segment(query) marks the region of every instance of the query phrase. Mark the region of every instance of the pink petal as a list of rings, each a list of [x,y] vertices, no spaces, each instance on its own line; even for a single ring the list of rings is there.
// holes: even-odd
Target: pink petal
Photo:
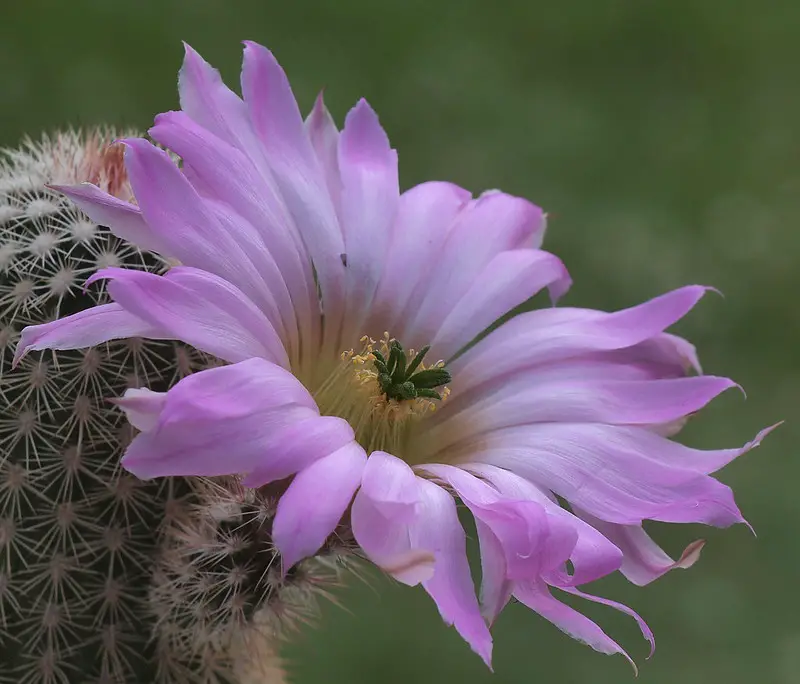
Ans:
[[[411,468],[403,461],[385,452],[377,451],[372,453],[363,474],[362,487],[359,493],[381,515],[407,524],[416,518],[416,507],[419,501],[418,479]]]
[[[455,378],[452,388],[464,392],[491,379],[498,379],[510,372],[518,372],[528,367],[593,352],[628,348],[654,337],[688,313],[707,290],[701,286],[689,286],[674,291],[632,308],[612,313],[566,308],[537,310],[519,315],[503,325],[451,363],[449,367]]]
[[[504,550],[500,541],[488,525],[476,518],[476,528],[478,535],[481,563],[481,582],[480,599],[481,613],[490,627],[511,598],[513,588],[513,584],[507,577],[507,569]]]
[[[633,618],[636,622],[642,634],[650,645],[651,649],[648,658],[654,654],[655,650],[655,641],[653,633],[647,624],[638,613],[624,604],[583,592],[575,588],[562,588],[566,592],[575,595],[593,602],[613,608]]]
[[[426,182],[409,189],[400,196],[397,214],[381,278],[371,310],[371,321],[367,328],[380,335],[384,330],[390,330],[400,339],[405,340],[405,332],[399,319],[418,283],[428,277],[441,255],[441,247],[452,224],[471,197],[469,192],[453,184],[441,182]]]
[[[336,451],[353,441],[355,437],[353,430],[345,420],[331,416],[314,416],[305,420],[291,423],[275,431],[270,435],[265,447],[265,458],[243,479],[242,484],[247,487],[258,487],[287,477],[302,470],[323,455]]]
[[[515,584],[514,595],[519,601],[551,622],[568,635],[602,653],[609,654],[621,654],[629,661],[636,672],[636,666],[626,652],[618,644],[602,631],[600,627],[588,618],[577,611],[554,598],[545,584],[539,580]]]
[[[279,501],[273,527],[273,538],[282,555],[284,573],[301,559],[314,554],[334,530],[347,509],[360,482],[367,458],[363,448],[354,441],[347,445],[323,457],[299,472]]]
[[[683,365],[687,372],[693,370],[699,374],[703,373],[697,354],[695,346],[683,338],[671,334],[665,333],[655,340],[661,343],[663,353],[665,358],[676,359]]]
[[[245,47],[241,79],[243,96],[253,127],[272,157],[273,153],[285,155],[284,162],[296,157],[299,162],[307,166],[313,166],[315,162],[314,153],[298,106],[287,77],[271,52],[264,47],[251,41],[244,41]]]
[[[256,140],[244,104],[240,98],[224,84],[218,71],[203,60],[201,56],[184,42],[185,58],[179,74],[178,82],[181,108],[194,120],[216,136],[232,145],[246,148],[254,146],[249,142]]]
[[[370,455],[362,477],[362,483],[353,503],[351,517],[353,533],[360,546],[373,562],[400,581],[411,586],[431,577],[434,571],[434,557],[429,549],[412,549],[410,535],[410,526],[417,519],[417,504],[419,500],[419,486],[417,477],[408,465],[390,454],[378,451]]]
[[[184,44],[186,51],[184,62],[179,75],[179,91],[181,108],[189,117],[216,137],[234,147],[249,158],[259,170],[265,182],[272,187],[277,187],[263,147],[252,124],[247,107],[240,97],[225,85],[218,71],[208,64],[188,45]]]
[[[175,339],[171,332],[156,327],[125,310],[119,304],[113,303],[93,307],[54,321],[24,328],[12,362],[16,365],[29,351],[45,349],[68,350],[95,346],[110,340],[134,337],[143,337],[151,339]]]
[[[160,114],[155,118],[155,124],[148,132],[155,140],[168,147],[181,157],[184,169],[190,168],[192,176],[199,181],[203,193],[208,192],[213,199],[221,201],[241,213],[260,234],[265,243],[276,249],[283,250],[297,262],[297,254],[292,254],[299,245],[292,241],[292,236],[299,235],[276,187],[269,177],[265,176],[250,157],[233,145],[229,144],[198,124],[183,111],[173,111]]]
[[[705,540],[697,540],[686,547],[677,562],[673,560],[644,530],[640,525],[621,525],[605,522],[577,508],[576,513],[614,542],[622,551],[624,556],[620,571],[631,583],[641,586],[648,584],[671,570],[676,568],[687,569],[696,563],[705,544]]]
[[[466,538],[458,517],[455,503],[450,495],[432,482],[420,480],[419,485],[420,498],[418,524],[412,528],[411,543],[414,548],[433,549],[436,559],[435,571],[432,578],[423,582],[423,586],[435,602],[443,619],[454,627],[481,658],[491,667],[492,638],[481,615],[466,554]]]
[[[167,393],[151,391],[147,388],[131,388],[125,391],[124,397],[110,400],[115,404],[122,408],[130,424],[140,431],[149,432],[155,429],[166,404]]]
[[[569,557],[573,566],[572,575],[566,574],[566,568],[545,574],[548,583],[561,587],[582,585],[610,574],[619,569],[623,561],[623,552],[593,526],[559,506],[552,494],[542,490],[532,483],[509,471],[492,466],[479,464],[470,464],[462,466],[493,484],[503,496],[510,498],[526,499],[538,502],[544,506],[549,517],[559,517],[564,522],[572,527],[577,537]]]
[[[698,374],[703,374],[694,346],[684,339],[668,333],[662,333],[630,348],[605,353],[611,358],[616,358],[625,363],[634,363],[652,370],[653,377],[683,377],[693,371]]]
[[[209,369],[182,379],[168,393],[170,398],[169,409],[162,416],[162,426],[175,421],[198,420],[208,412],[208,420],[248,418],[258,413],[280,407],[296,405],[319,413],[315,401],[303,385],[291,372],[263,359],[254,358],[235,364]]]
[[[148,416],[144,421],[137,419],[139,426],[151,428],[136,437],[122,458],[122,466],[141,478],[175,475],[214,476],[250,472],[272,458],[282,459],[281,450],[294,448],[291,444],[277,443],[274,437],[289,425],[318,417],[318,409],[306,389],[287,371],[262,359],[251,359],[239,363],[200,372],[184,378],[168,391],[165,398],[149,397],[150,407],[143,407],[141,390],[130,391],[119,402],[124,409]],[[301,454],[303,459],[312,460],[330,452]],[[160,411],[154,426],[155,411]]]
[[[339,140],[338,161],[342,184],[341,205],[341,222],[345,240],[347,296],[347,309],[344,325],[346,331],[354,330],[360,336],[381,275],[386,256],[399,198],[397,155],[392,149],[375,113],[363,98],[348,114]]]
[[[70,199],[96,223],[109,228],[113,234],[143,250],[156,252],[164,256],[171,256],[170,248],[164,240],[147,225],[138,206],[120,200],[89,183],[82,183],[78,185],[52,185],[52,189],[62,193]]]
[[[560,566],[568,559],[577,539],[577,535],[571,526],[563,524],[557,516],[549,519],[541,503],[523,498],[507,499],[501,496],[498,491],[473,475],[457,467],[441,464],[425,464],[424,470],[450,485],[476,518],[488,526],[500,543],[505,553],[506,574],[509,579],[526,579],[539,576],[543,572]]]
[[[156,117],[156,124],[149,132],[153,138],[167,146],[181,156],[185,173],[191,172],[191,178],[209,191],[211,199],[222,204],[222,215],[235,211],[241,215],[245,231],[239,230],[238,237],[252,245],[247,251],[256,268],[264,279],[269,290],[275,297],[285,329],[296,330],[295,312],[308,319],[318,308],[315,290],[309,290],[309,283],[313,282],[309,259],[293,221],[274,184],[265,179],[250,159],[237,149],[217,138],[194,122],[184,112],[169,112]],[[311,324],[307,319],[304,324],[308,330]]]
[[[344,304],[344,285],[345,271],[341,255],[345,253],[344,242],[332,198],[328,194],[324,174],[313,148],[285,74],[271,53],[265,47],[246,41],[242,74],[242,88],[247,109],[288,209],[298,227],[312,257],[325,304],[326,328],[327,334],[337,336]],[[338,345],[338,340],[330,339],[326,343]]]
[[[132,314],[140,317],[152,325],[167,331],[174,337],[227,361],[235,362],[259,356],[288,368],[288,359],[279,338],[267,319],[251,301],[233,285],[209,273],[187,267],[175,267],[164,276],[141,271],[112,268],[103,269],[90,278],[89,282],[106,278],[111,280],[107,288],[114,300]]]
[[[468,205],[459,215],[455,223],[449,230],[433,267],[422,277],[409,301],[409,307],[404,316],[407,321],[403,335],[403,343],[411,347],[418,348],[432,340],[441,323],[484,269],[498,253],[522,247],[540,227],[542,219],[541,209],[523,199],[495,191],[486,193]]]
[[[681,419],[700,409],[722,392],[737,385],[730,379],[711,376],[699,376],[659,380],[633,380],[597,379],[586,375],[586,364],[580,363],[574,370],[568,366],[548,366],[522,373],[496,385],[484,385],[481,391],[475,391],[472,403],[461,400],[460,405],[446,405],[436,418],[436,425],[428,435],[441,449],[455,441],[470,438],[485,432],[508,427],[550,422],[587,423],[603,423],[611,425],[657,425]],[[615,367],[605,366],[612,374]]]
[[[476,406],[490,407],[500,400],[514,401],[513,392],[537,391],[538,385],[551,385],[555,382],[566,383],[572,381],[598,384],[662,379],[661,368],[633,355],[629,358],[622,356],[628,349],[608,352],[594,352],[529,367],[514,374],[507,374],[480,384],[468,386],[461,375],[455,377],[451,384],[457,386],[459,390],[426,419],[424,426],[429,453],[420,455],[429,461],[436,451],[453,442],[461,440],[466,416],[475,417],[482,414]],[[672,368],[665,371],[666,378],[685,377],[682,371],[677,376]],[[472,433],[482,429],[481,425],[470,421],[468,432]],[[535,410],[547,412],[550,407],[537,405]]]
[[[145,219],[150,226],[168,246],[170,254],[186,265],[202,269],[226,279],[240,289],[269,316],[273,325],[280,326],[274,298],[253,260],[258,254],[258,245],[251,239],[249,227],[236,220],[238,215],[232,212],[224,215],[215,214],[165,152],[140,139],[124,140],[126,146],[125,159],[132,186]]]
[[[307,118],[305,124],[309,137],[319,162],[324,172],[327,188],[336,209],[337,215],[341,216],[341,179],[338,161],[338,152],[339,132],[331,115],[324,103],[323,94],[319,93],[311,113]]]
[[[706,475],[742,453],[743,449],[704,451],[691,449],[642,429],[592,424],[545,423],[495,431],[482,436],[478,448],[472,452],[466,444],[462,449],[465,455],[461,458],[500,466],[555,492],[577,506],[604,520],[624,524],[638,524],[645,518],[674,522],[701,522],[722,527],[743,521],[729,488]],[[745,445],[745,450],[756,444]]]
[[[554,302],[568,290],[572,280],[560,259],[544,251],[519,249],[500,253],[495,256],[475,278],[462,297],[447,314],[431,343],[434,358],[449,358],[505,314],[524,302],[545,287],[549,288]]]
[[[541,221],[537,225],[522,245],[520,247],[537,250],[541,249],[547,228],[548,217],[548,213],[542,213]]]
[[[435,556],[432,552],[422,549],[410,549],[393,556],[385,556],[380,565],[381,569],[402,583],[408,586],[414,586],[431,578],[435,572]]]

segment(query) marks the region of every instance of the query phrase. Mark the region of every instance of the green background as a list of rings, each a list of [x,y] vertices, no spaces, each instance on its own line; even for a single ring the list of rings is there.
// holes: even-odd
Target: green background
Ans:
[[[698,565],[640,590],[614,576],[592,590],[636,607],[655,631],[659,649],[651,662],[634,625],[609,609],[585,608],[638,659],[642,684],[800,682],[800,608],[795,585],[800,560],[796,407],[800,366],[797,360],[800,236],[800,4],[793,0],[587,0],[488,2],[391,0],[321,2],[204,0],[2,2],[0,25],[0,145],[59,126],[110,123],[145,128],[155,113],[177,107],[176,80],[184,38],[237,84],[241,39],[250,38],[271,46],[288,73],[304,110],[321,87],[337,120],[362,95],[376,108],[400,156],[403,187],[430,178],[450,179],[475,191],[495,187],[526,196],[552,212],[546,247],[564,258],[576,282],[565,304],[603,308],[625,307],[685,283],[714,284],[726,297],[708,296],[677,330],[698,344],[706,372],[733,376],[749,394],[723,396],[686,430],[684,439],[697,446],[740,446],[766,424],[788,420],[763,446],[723,472],[759,536],[755,538],[742,526],[726,531],[662,527],[655,533],[674,554],[698,535],[710,540]],[[579,645],[521,606],[510,606],[496,625],[493,676],[441,620],[423,591],[401,587],[370,574],[338,593],[344,608],[327,605],[317,628],[306,630],[287,652],[296,683],[404,683],[633,682],[633,675],[622,658],[607,658]]]

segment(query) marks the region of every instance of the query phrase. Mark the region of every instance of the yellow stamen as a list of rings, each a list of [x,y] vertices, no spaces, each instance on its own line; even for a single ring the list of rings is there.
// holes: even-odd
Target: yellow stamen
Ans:
[[[437,400],[425,397],[403,400],[389,399],[381,388],[375,363],[375,351],[388,358],[393,338],[386,331],[379,341],[364,335],[360,340],[362,348],[358,354],[352,349],[342,352],[340,363],[313,394],[322,414],[338,416],[348,421],[354,430],[358,441],[369,453],[376,450],[386,451],[401,458],[405,456],[406,448],[420,419],[437,409]],[[443,361],[430,365],[420,364],[419,370],[443,367]],[[447,387],[438,390],[444,402],[451,391]],[[416,354],[414,350],[407,350],[407,358],[413,359]]]

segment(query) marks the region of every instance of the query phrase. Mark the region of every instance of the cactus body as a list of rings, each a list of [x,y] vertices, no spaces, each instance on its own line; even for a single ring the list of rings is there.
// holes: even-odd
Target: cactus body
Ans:
[[[336,573],[336,559],[349,544],[332,541],[326,553],[331,564],[305,562],[282,579],[279,556],[271,544],[270,531],[276,500],[267,489],[245,492],[234,478],[209,481],[172,478],[142,483],[119,468],[119,457],[133,434],[120,413],[107,401],[130,387],[144,386],[163,391],[187,374],[216,362],[193,349],[171,341],[127,340],[85,350],[30,354],[14,370],[10,367],[20,330],[108,300],[102,285],[83,290],[84,280],[97,269],[111,265],[162,272],[168,265],[158,256],[141,252],[94,223],[45,184],[90,181],[126,201],[132,199],[119,148],[107,145],[117,137],[110,131],[62,134],[7,152],[0,162],[0,515],[0,677],[22,684],[53,684],[129,682],[282,682],[271,642],[284,627],[308,616],[315,594],[324,592]]]

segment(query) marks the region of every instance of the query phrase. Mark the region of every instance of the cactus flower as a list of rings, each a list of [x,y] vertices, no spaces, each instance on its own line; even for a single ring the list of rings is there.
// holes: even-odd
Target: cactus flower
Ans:
[[[671,440],[688,417],[735,383],[726,378],[702,375],[691,344],[664,331],[691,310],[707,289],[691,285],[613,314],[581,308],[548,308],[504,316],[544,289],[557,301],[571,281],[560,259],[540,248],[545,233],[545,213],[527,200],[494,190],[477,196],[448,182],[428,182],[400,192],[397,155],[373,110],[363,99],[348,113],[340,132],[320,97],[304,121],[283,70],[268,49],[248,41],[244,51],[241,98],[224,85],[218,73],[188,46],[179,79],[181,110],[160,114],[148,133],[183,162],[142,139],[124,139],[124,160],[135,201],[130,203],[87,184],[59,188],[95,221],[129,242],[178,264],[163,275],[113,267],[97,270],[87,285],[102,281],[114,301],[23,331],[16,358],[32,350],[81,348],[128,336],[182,341],[226,363],[183,378],[166,392],[132,388],[116,401],[139,432],[123,456],[123,466],[142,479],[173,475],[239,475],[247,488],[285,481],[272,530],[286,569],[315,552],[344,518],[366,557],[404,584],[423,586],[442,614],[488,665],[492,657],[491,623],[512,597],[601,653],[627,653],[592,621],[558,599],[565,592],[632,614],[652,644],[648,626],[628,607],[586,593],[577,587],[617,571],[639,586],[696,561],[703,543],[693,543],[676,562],[643,531],[643,520],[724,526],[744,522],[730,489],[710,475],[757,444],[766,431],[741,448],[701,451]],[[480,598],[473,587],[456,497],[471,511],[477,525],[482,567]]]

